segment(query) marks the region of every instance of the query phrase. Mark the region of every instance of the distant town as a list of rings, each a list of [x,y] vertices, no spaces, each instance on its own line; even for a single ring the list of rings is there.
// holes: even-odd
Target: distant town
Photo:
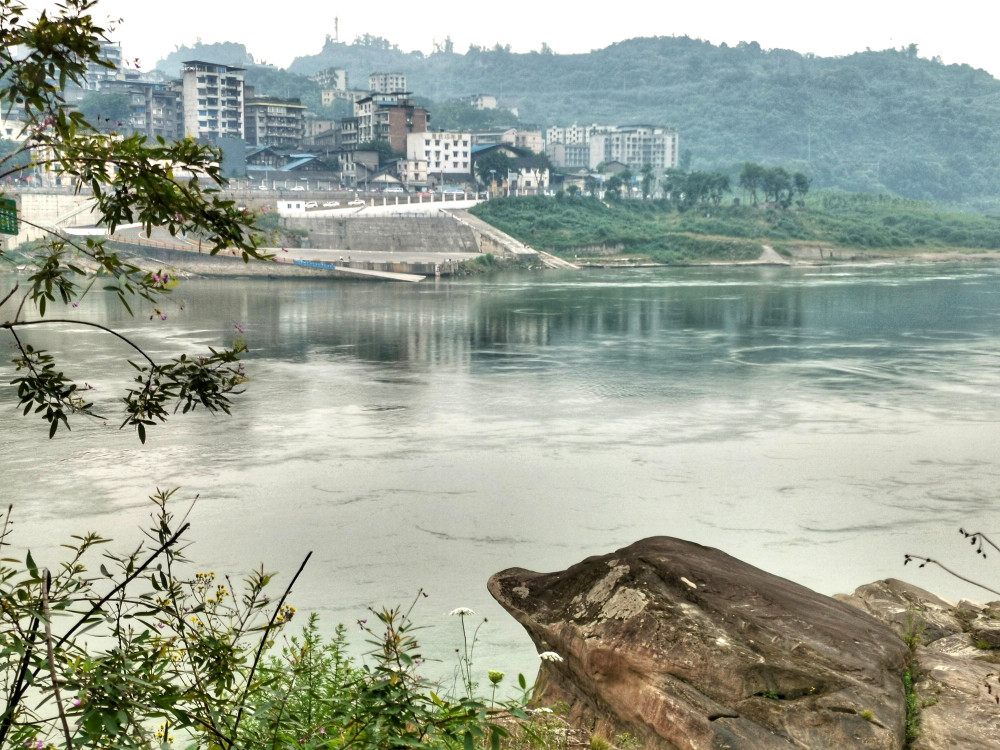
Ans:
[[[222,149],[224,175],[250,189],[273,190],[380,190],[388,193],[486,189],[494,195],[550,193],[560,189],[587,191],[614,174],[638,175],[641,169],[658,176],[678,165],[678,133],[663,125],[570,125],[536,129],[516,128],[476,132],[435,131],[432,111],[416,105],[403,73],[371,72],[365,89],[351,86],[345,69],[328,68],[311,77],[320,87],[324,107],[341,100],[353,108],[353,116],[337,120],[320,118],[298,99],[264,95],[245,84],[243,68],[200,60],[184,61],[181,78],[171,80],[162,71],[142,72],[128,66],[117,43],[102,46],[102,55],[109,66],[91,65],[81,86],[66,90],[67,103],[78,103],[94,92],[124,95],[130,104],[128,118],[102,121],[101,126],[110,131],[173,140],[189,137]],[[0,137],[13,141],[29,137],[13,110],[0,121]],[[468,95],[464,103],[477,109],[497,109],[499,100],[490,93]],[[59,185],[59,174],[41,171],[22,180],[43,187]]]

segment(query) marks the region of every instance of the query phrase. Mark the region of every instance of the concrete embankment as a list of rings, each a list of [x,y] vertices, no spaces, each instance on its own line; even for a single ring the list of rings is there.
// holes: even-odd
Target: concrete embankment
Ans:
[[[415,217],[406,216],[390,217],[287,217],[283,222],[286,228],[308,232],[308,240],[311,247],[347,252],[385,252],[415,255],[437,253],[444,257],[462,254],[479,254],[481,250],[472,229],[447,216]]]
[[[456,220],[474,232],[481,252],[526,262],[540,260],[546,267],[555,268],[578,268],[578,266],[543,251],[539,251],[524,244],[475,216],[464,210],[457,210],[452,212]]]

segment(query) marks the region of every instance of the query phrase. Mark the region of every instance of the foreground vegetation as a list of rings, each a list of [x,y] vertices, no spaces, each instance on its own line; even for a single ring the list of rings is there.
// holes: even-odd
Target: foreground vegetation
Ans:
[[[495,700],[502,671],[477,672],[472,664],[476,633],[466,630],[470,609],[455,609],[464,634],[454,688],[450,692],[420,676],[424,668],[408,609],[371,610],[370,621],[359,622],[371,648],[362,660],[351,659],[343,626],[324,639],[314,616],[296,636],[288,632],[296,611],[287,601],[298,572],[281,594],[272,596],[273,574],[258,570],[239,582],[197,569],[185,553],[185,517],[175,520],[173,491],[154,495],[153,523],[144,542],[125,555],[107,551],[111,542],[92,533],[74,538],[66,558],[46,567],[28,553],[22,558],[11,557],[11,509],[0,517],[0,688],[5,700],[0,718],[0,747],[69,748],[310,748],[370,750],[404,747],[453,748],[548,747],[546,712],[531,713],[523,707],[531,688],[519,676],[520,698],[508,703]],[[481,684],[491,693],[488,699],[477,695]],[[542,654],[543,660],[562,660],[554,654]]]
[[[784,253],[798,246],[824,247],[834,251],[849,249],[888,251],[897,253],[954,250],[1000,250],[1000,218],[949,210],[939,205],[881,195],[868,195],[821,191],[808,194],[798,207],[706,204],[682,210],[666,200],[624,200],[603,202],[592,196],[533,196],[492,200],[473,209],[473,213],[530,246],[564,256],[622,256],[667,264],[751,260],[759,257],[765,243]]]

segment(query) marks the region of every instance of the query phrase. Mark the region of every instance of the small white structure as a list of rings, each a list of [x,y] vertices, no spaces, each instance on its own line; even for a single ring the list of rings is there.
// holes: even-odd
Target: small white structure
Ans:
[[[277,201],[277,208],[279,215],[283,217],[294,216],[302,216],[306,214],[306,199],[297,199],[293,200],[283,200]]]

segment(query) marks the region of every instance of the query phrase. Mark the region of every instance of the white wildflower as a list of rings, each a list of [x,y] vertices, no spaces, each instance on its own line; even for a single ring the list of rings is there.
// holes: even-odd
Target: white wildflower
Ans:
[[[538,655],[540,659],[544,661],[557,662],[562,662],[565,660],[558,653],[551,651],[546,651],[539,654]]]
[[[465,607],[459,607],[449,612],[449,616],[458,616],[460,617],[474,615],[475,613],[472,609]]]

